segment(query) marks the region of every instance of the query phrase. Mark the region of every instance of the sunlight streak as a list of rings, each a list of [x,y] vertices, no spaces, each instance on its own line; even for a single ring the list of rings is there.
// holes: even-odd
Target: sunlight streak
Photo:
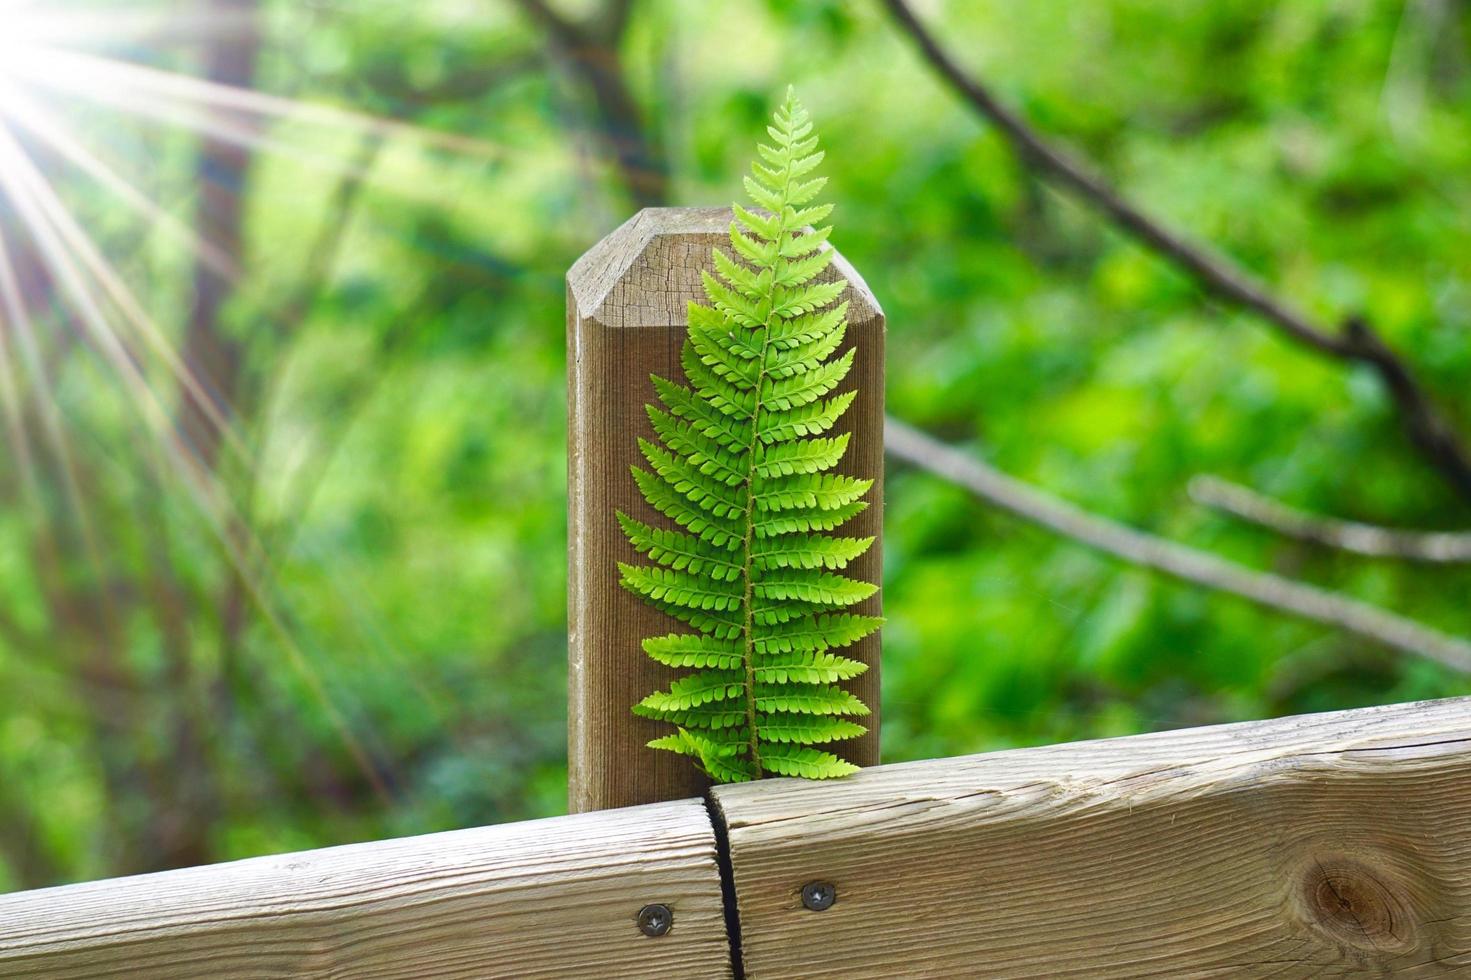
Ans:
[[[7,303],[0,310],[0,405],[5,417],[5,428],[13,448],[13,453],[25,493],[33,504],[39,505],[41,498],[29,434],[25,426],[19,377],[12,354],[10,337],[15,328]]]
[[[216,37],[238,36],[240,32],[253,29],[256,17],[233,11],[128,10],[57,10],[40,0],[0,0],[0,12],[5,18],[5,32],[0,37],[0,56],[51,45],[88,46],[117,43],[120,39],[136,43],[154,43],[172,39],[196,41]]]
[[[478,138],[421,127],[413,124],[313,102],[307,102],[186,76],[160,69],[86,53],[39,45],[16,51],[6,69],[33,82],[85,93],[98,87],[121,88],[180,101],[238,111],[276,119],[312,122],[385,138],[402,137],[430,146],[473,157],[497,158],[507,149]]]
[[[65,208],[44,176],[9,133],[0,128],[0,184],[9,175],[21,182],[66,244],[78,256],[107,295],[160,358],[183,387],[203,408],[210,423],[218,430],[234,452],[245,454],[243,443],[203,383],[183,361],[164,334],[102,255],[90,238]],[[107,330],[105,318],[99,322],[98,329]],[[142,386],[148,387],[146,379],[138,372]]]
[[[414,175],[398,181],[374,164],[379,145],[472,161],[502,161],[513,147],[350,109],[253,91],[97,53],[125,42],[132,50],[165,37],[194,42],[243,37],[260,29],[255,16],[189,14],[175,9],[141,12],[57,10],[51,0],[0,0],[0,432],[12,443],[11,458],[39,504],[65,519],[65,545],[85,551],[106,632],[121,636],[128,625],[126,601],[113,597],[110,577],[119,567],[114,555],[99,548],[113,528],[89,513],[97,473],[78,469],[67,435],[62,404],[44,355],[56,353],[36,329],[51,322],[30,315],[54,301],[68,332],[54,336],[58,345],[71,345],[73,336],[97,356],[125,408],[125,436],[142,444],[139,458],[148,486],[183,493],[182,513],[195,512],[219,547],[218,570],[232,577],[231,589],[253,609],[322,718],[383,804],[394,803],[394,769],[371,752],[373,731],[354,721],[359,707],[333,667],[301,640],[281,578],[244,503],[231,495],[227,472],[199,465],[198,453],[185,443],[174,402],[187,393],[251,474],[261,466],[230,413],[177,349],[171,330],[140,300],[127,264],[113,264],[104,239],[66,205],[58,175],[85,177],[141,223],[232,284],[234,296],[250,296],[240,257],[217,246],[145,191],[150,185],[110,165],[106,146],[58,110],[91,103],[162,128],[287,159],[439,208],[455,200],[443,181]],[[359,631],[377,636],[372,609],[334,573],[331,581]],[[346,136],[374,147],[360,164],[338,155]],[[414,676],[409,684],[438,715],[451,712]],[[45,284],[44,296],[28,297],[32,264]],[[12,251],[5,236],[23,236],[22,250]],[[219,148],[205,143],[198,160]],[[384,643],[395,661],[400,651]]]
[[[184,245],[189,251],[222,277],[232,281],[239,280],[241,270],[231,257],[199,236],[190,228],[140,191],[79,142],[60,122],[47,116],[33,100],[0,78],[0,116],[8,116],[118,198],[134,212],[172,239]]]
[[[0,185],[27,224],[53,275],[61,282],[99,344],[140,401],[144,419],[155,435],[224,551],[228,561],[276,637],[366,779],[384,802],[392,802],[392,794],[375,764],[331,696],[318,670],[313,666],[279,614],[246,551],[235,538],[219,508],[233,509],[227,497],[202,481],[203,475],[181,457],[168,418],[154,393],[111,328],[104,313],[60,239],[32,197],[29,188],[18,185],[17,173],[24,174],[28,162],[9,133],[0,127]],[[246,531],[246,547],[258,554],[258,545]]]
[[[261,151],[335,177],[348,177],[388,191],[406,200],[435,207],[446,206],[445,193],[440,186],[409,185],[401,181],[386,179],[370,168],[312,151],[263,134],[254,122],[231,122],[196,105],[167,103],[138,97],[137,93],[88,88],[75,93],[93,103],[107,106],[145,121],[190,132],[225,143],[254,151]]]
[[[66,440],[57,401],[48,379],[33,322],[26,308],[18,277],[5,240],[4,229],[0,226],[0,308],[15,331],[22,360],[40,394],[39,411],[46,439],[60,471],[63,497],[76,522],[88,564],[99,581],[102,577],[102,561],[91,519],[81,494],[74,461]]]
[[[146,417],[154,426],[168,427],[168,417],[157,397],[139,370],[133,356],[110,326],[104,313],[46,216],[27,187],[26,173],[31,164],[10,132],[0,127],[0,183],[37,244],[48,268],[70,297],[89,332],[103,354],[113,365],[138,399]]]

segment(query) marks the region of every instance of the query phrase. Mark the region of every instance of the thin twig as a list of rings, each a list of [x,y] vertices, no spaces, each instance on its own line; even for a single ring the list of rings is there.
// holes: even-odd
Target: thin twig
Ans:
[[[930,65],[980,114],[991,121],[1005,136],[1019,154],[1042,175],[1094,206],[1151,250],[1189,273],[1208,294],[1256,313],[1298,342],[1341,361],[1365,364],[1377,374],[1394,401],[1409,438],[1429,462],[1461,495],[1471,499],[1471,455],[1409,366],[1362,317],[1348,317],[1340,330],[1317,322],[1285,300],[1272,294],[1263,282],[1232,260],[1197,245],[1150,217],[1116,191],[1092,167],[1042,138],[1020,117],[1001,104],[988,89],[955,62],[902,0],[883,0],[896,21],[911,36]]]
[[[1290,506],[1247,487],[1205,474],[1191,479],[1188,489],[1190,496],[1197,502],[1300,541],[1366,556],[1392,558],[1434,563],[1471,563],[1471,532],[1434,532],[1403,530],[1317,515]]]
[[[1365,637],[1401,651],[1424,657],[1463,673],[1471,673],[1471,642],[1441,632],[1375,606],[1275,574],[1252,570],[1220,557],[1137,530],[1086,511],[1001,472],[972,455],[949,446],[890,416],[885,425],[886,452],[966,489],[990,503],[1063,536],[1130,563],[1151,568],[1195,584],[1240,596],[1274,611],[1283,612]]]

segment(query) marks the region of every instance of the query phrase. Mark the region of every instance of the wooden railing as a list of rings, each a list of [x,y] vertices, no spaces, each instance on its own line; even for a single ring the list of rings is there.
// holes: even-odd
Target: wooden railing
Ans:
[[[0,977],[212,977],[486,978],[493,977],[1178,977],[1471,976],[1471,699],[1455,699],[877,767],[833,785],[780,780],[716,788],[708,801],[693,799],[0,896]]]
[[[612,514],[643,507],[625,473],[644,420],[648,371],[677,375],[685,309],[729,214],[706,210],[644,211],[588,253],[569,274],[570,499],[570,807],[571,817],[337,848],[0,896],[0,978],[493,977],[1308,977],[1378,975],[1471,976],[1471,698],[1421,703],[879,767],[831,784],[776,780],[708,789],[684,760],[643,747],[660,730],[628,707],[670,677],[641,653],[639,639],[668,625],[616,585],[616,559],[631,559]],[[883,314],[852,267],[836,260],[831,274],[847,278],[863,388],[850,461],[858,476],[881,477]],[[876,637],[851,651],[871,667],[854,685],[877,708],[879,659]],[[877,715],[870,735],[845,749],[859,765],[877,761]],[[878,533],[882,499],[876,490],[858,533]],[[859,574],[878,582],[876,563]]]

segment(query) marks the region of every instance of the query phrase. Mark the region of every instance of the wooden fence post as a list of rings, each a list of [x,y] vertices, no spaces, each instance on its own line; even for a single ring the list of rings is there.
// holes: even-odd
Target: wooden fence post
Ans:
[[[683,381],[679,360],[689,300],[703,299],[700,272],[712,268],[711,247],[728,243],[730,209],[704,208],[646,208],[589,250],[568,272],[569,532],[569,808],[574,812],[671,800],[700,794],[706,787],[689,760],[645,747],[667,727],[630,714],[633,703],[668,683],[674,672],[651,661],[641,650],[641,639],[671,630],[671,621],[619,587],[616,562],[638,560],[614,518],[617,509],[664,527],[670,523],[643,502],[628,469],[641,461],[636,438],[655,438],[643,407],[655,397],[650,374]],[[847,343],[858,347],[845,387],[862,392],[837,429],[855,433],[840,470],[875,480],[867,510],[843,529],[851,535],[881,535],[885,317],[863,280],[839,255],[824,277],[846,279],[850,324]],[[842,756],[864,766],[878,763],[879,640],[876,634],[844,653],[866,662],[870,669],[848,686],[873,709],[867,736],[834,747]],[[850,567],[856,578],[881,581],[881,542]],[[877,594],[858,610],[877,615],[881,600]]]

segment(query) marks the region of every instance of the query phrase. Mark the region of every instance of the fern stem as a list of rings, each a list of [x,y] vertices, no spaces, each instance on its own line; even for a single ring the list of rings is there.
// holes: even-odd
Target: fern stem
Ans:
[[[754,520],[756,465],[756,455],[761,409],[760,392],[766,369],[766,360],[769,344],[770,327],[769,322],[762,327],[761,365],[758,369],[756,385],[757,396],[753,414],[751,443],[748,448],[748,468],[746,476],[747,497],[742,575],[744,584],[744,616],[743,637],[744,651],[746,712],[749,735],[749,749],[754,779],[762,778],[762,773],[756,717],[756,709],[753,622],[753,608],[754,588],[752,558],[754,539]]]
[[[761,392],[767,371],[771,323],[769,318],[760,328],[762,336],[761,350],[755,386],[756,395],[752,419],[752,434],[747,453],[745,531],[742,575],[744,584],[744,621],[743,634],[746,683],[746,711],[749,734],[749,748],[754,780],[763,777],[756,720],[756,708],[753,621],[754,582],[752,557],[754,542],[754,510],[756,497],[757,455],[762,407]],[[778,217],[778,240],[786,233],[784,213]],[[774,304],[775,276],[768,289],[767,301]],[[790,166],[786,173],[785,190],[790,188]]]
[[[742,573],[744,585],[744,620],[743,635],[746,684],[746,712],[749,735],[749,749],[754,779],[762,779],[763,773],[759,748],[759,735],[756,722],[757,699],[755,692],[755,652],[753,632],[753,615],[754,581],[752,556],[754,541],[754,511],[756,496],[757,456],[762,408],[761,392],[767,374],[772,311],[775,301],[777,276],[773,275],[765,296],[769,311],[760,329],[762,337],[751,429],[752,433],[747,455],[744,555]],[[786,234],[786,202],[790,193],[792,178],[790,161],[783,167],[782,209],[777,215],[776,241],[780,242]]]

